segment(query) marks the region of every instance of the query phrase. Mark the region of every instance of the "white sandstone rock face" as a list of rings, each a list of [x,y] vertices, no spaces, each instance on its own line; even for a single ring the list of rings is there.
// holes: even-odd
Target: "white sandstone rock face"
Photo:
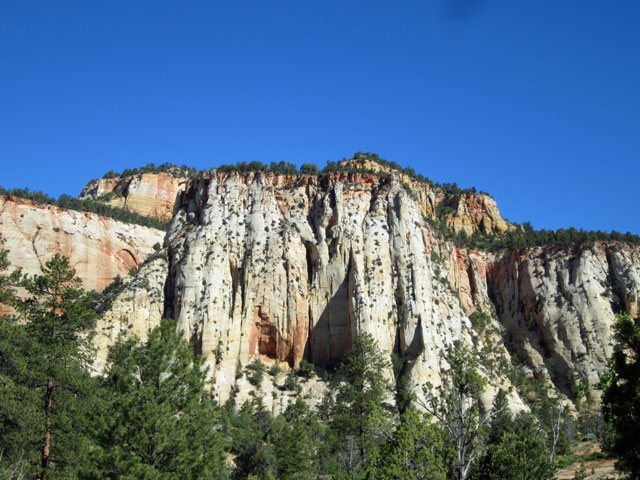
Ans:
[[[21,198],[0,196],[0,233],[6,241],[4,246],[8,251],[12,268],[21,268],[25,274],[38,274],[45,262],[58,253],[70,258],[70,262],[85,289],[100,291],[110,284],[116,276],[126,276],[131,268],[136,268],[152,252],[154,244],[163,242],[165,232],[150,228],[121,222],[94,214],[61,209],[57,207],[37,204]]]
[[[621,295],[625,310],[632,318],[637,318],[640,311],[640,248],[631,248],[623,244],[619,244],[607,250],[610,267],[613,272],[613,287],[610,295],[616,294]]]
[[[606,360],[612,354],[612,331],[616,310],[625,310],[633,314],[638,305],[640,248],[614,243],[561,247],[553,246],[506,253],[490,268],[489,288],[506,333],[505,340],[529,366],[535,369],[546,367],[557,387],[566,394],[574,393],[577,385],[592,386],[598,383],[599,377],[607,368]],[[615,301],[618,294],[623,302]]]
[[[452,342],[459,339],[479,358],[482,373],[491,381],[482,401],[489,406],[499,388],[510,389],[507,374],[511,354],[516,354],[524,367],[572,399],[578,385],[595,386],[612,350],[612,327],[618,310],[637,316],[640,306],[640,247],[615,242],[543,247],[491,253],[460,248],[443,239],[427,221],[443,198],[426,184],[414,184],[405,176],[336,173],[320,177],[216,172],[181,186],[167,238],[169,262],[159,258],[143,265],[136,277],[129,278],[99,322],[95,343],[98,349],[97,369],[103,368],[108,350],[120,332],[142,338],[166,316],[171,318],[206,359],[215,396],[222,403],[233,393],[240,404],[251,395],[265,395],[264,403],[277,414],[294,400],[296,394],[283,388],[283,375],[268,377],[257,389],[235,374],[256,358],[270,365],[277,361],[285,371],[306,359],[323,368],[339,364],[358,333],[370,332],[384,352],[401,355],[410,386],[420,402],[424,383],[440,384],[440,370],[448,368],[441,355]],[[95,216],[0,197],[0,228],[14,264],[33,274],[55,252],[70,256],[86,288],[103,289],[117,275],[123,276],[152,252],[152,245],[163,242],[164,233]],[[456,213],[443,218],[455,230],[495,232],[514,227],[502,220],[492,199],[485,194],[454,197]],[[318,400],[325,392],[323,382],[317,379],[303,384],[302,395]],[[487,313],[490,319],[483,331],[476,331],[468,318],[476,309]],[[509,398],[513,410],[526,409],[513,389]],[[155,186],[145,193],[141,204],[154,206]]]
[[[142,264],[136,275],[124,278],[121,285],[108,295],[109,306],[99,318],[96,327],[93,342],[96,349],[96,355],[93,367],[96,372],[103,371],[106,365],[109,348],[114,344],[120,335],[126,338],[134,336],[142,341],[146,341],[151,330],[160,324],[164,311],[164,289],[168,267],[168,261],[162,258],[157,258]]]
[[[424,218],[420,201],[414,200],[396,177],[379,177],[357,174],[337,174],[322,178],[310,176],[292,177],[258,174],[219,173],[193,182],[180,198],[168,235],[171,263],[167,299],[178,327],[198,343],[210,366],[213,385],[223,402],[235,383],[236,365],[246,365],[255,357],[286,362],[295,368],[304,357],[320,367],[339,363],[357,333],[370,332],[385,353],[399,352],[407,363],[410,383],[418,394],[426,381],[438,384],[443,351],[456,339],[473,348],[474,341],[481,347],[483,341],[472,328],[457,293],[446,278],[455,276],[448,263],[453,247],[436,241]],[[485,286],[478,286],[466,310],[483,305],[491,311]],[[445,253],[446,262],[433,262],[430,253],[434,247]],[[500,343],[498,356],[508,358],[506,349]],[[494,384],[507,382],[491,371]]]

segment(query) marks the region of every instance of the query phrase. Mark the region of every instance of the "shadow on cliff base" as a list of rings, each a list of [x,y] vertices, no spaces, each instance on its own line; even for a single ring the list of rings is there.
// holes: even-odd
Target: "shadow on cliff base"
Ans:
[[[304,357],[317,366],[330,370],[335,369],[344,358],[345,354],[352,348],[353,340],[353,321],[349,311],[348,280],[348,271],[343,281],[334,294],[327,303],[318,320],[312,328],[305,348]]]

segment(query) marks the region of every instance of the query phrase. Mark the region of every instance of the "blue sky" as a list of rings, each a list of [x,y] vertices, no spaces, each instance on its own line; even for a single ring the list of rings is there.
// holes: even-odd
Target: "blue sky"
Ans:
[[[548,229],[564,227],[640,232],[640,217],[637,213],[640,142],[640,5],[637,0],[523,0],[321,1],[66,1],[0,2],[0,186],[27,187],[53,194],[78,194],[85,183],[107,171],[168,162],[203,168],[246,160],[326,163],[361,150],[375,152],[440,182],[453,182],[491,192],[506,218]]]

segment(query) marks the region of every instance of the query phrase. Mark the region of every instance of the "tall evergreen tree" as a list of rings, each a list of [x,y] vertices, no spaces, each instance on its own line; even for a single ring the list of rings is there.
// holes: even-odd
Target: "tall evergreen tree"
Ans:
[[[284,480],[309,480],[313,477],[315,458],[314,451],[316,446],[312,438],[313,432],[310,424],[310,413],[308,407],[302,398],[298,397],[294,403],[288,407],[286,413],[277,418],[273,443],[277,461],[277,478]]]
[[[610,360],[610,371],[600,380],[603,387],[602,407],[605,420],[612,430],[612,439],[604,446],[608,451],[619,458],[616,467],[625,472],[630,474],[632,479],[640,479],[640,319],[633,320],[628,314],[620,314],[614,328],[615,334],[615,343],[613,356]]]
[[[86,439],[83,435],[82,419],[92,390],[92,382],[86,370],[91,355],[89,334],[94,325],[95,315],[90,307],[91,298],[81,289],[67,258],[56,255],[44,265],[41,275],[23,278],[20,283],[27,293],[26,298],[13,301],[17,314],[2,320],[0,326],[2,359],[0,365],[1,386],[3,399],[0,418],[3,424],[1,436],[3,444],[9,445],[15,455],[20,451],[25,463],[25,474],[41,479],[70,477],[78,462]]]
[[[277,461],[272,440],[276,429],[270,412],[265,408],[261,398],[255,398],[243,404],[238,413],[230,412],[232,444],[232,451],[236,467],[233,478],[241,479],[250,478],[258,480],[271,480],[276,478],[277,468]]]
[[[101,408],[95,410],[92,420],[96,444],[91,454],[92,459],[82,473],[81,478],[190,480],[220,479],[226,477],[225,459],[213,404],[203,390],[206,372],[203,367],[203,357],[194,355],[193,348],[181,336],[171,321],[164,319],[160,326],[151,331],[147,342],[141,343],[136,339],[120,340],[113,346],[108,358],[109,366],[103,382]]]
[[[530,414],[522,414],[508,423],[497,422],[500,424],[492,427],[489,445],[485,452],[474,467],[471,477],[474,480],[551,480],[554,475],[554,468],[544,444],[535,418]],[[507,417],[501,415],[501,420]]]
[[[10,475],[27,474],[37,455],[33,439],[37,434],[34,421],[40,412],[35,408],[38,399],[33,389],[20,381],[27,367],[25,353],[29,351],[28,342],[23,327],[7,314],[0,317],[0,469],[0,478],[15,478]],[[4,240],[0,235],[0,306],[8,313],[16,300],[14,289],[20,278],[20,272],[8,273],[9,264],[7,251],[2,248]]]
[[[442,373],[442,385],[436,389],[429,383],[424,389],[424,408],[439,420],[446,432],[447,442],[454,452],[452,476],[456,480],[465,480],[469,477],[473,464],[483,453],[487,445],[487,438],[491,421],[498,411],[494,410],[484,412],[478,398],[486,386],[486,381],[478,372],[478,364],[461,342],[457,341],[446,350],[445,358],[450,368]]]
[[[380,441],[382,431],[388,428],[389,414],[382,406],[384,395],[389,386],[384,373],[391,366],[369,333],[362,333],[355,338],[352,350],[347,355],[338,372],[339,381],[334,384],[333,392],[336,401],[331,413],[331,429],[334,434],[335,447],[342,452],[342,467],[351,474],[363,471],[368,461],[368,452]]]
[[[417,480],[421,479],[438,480],[447,480],[447,461],[448,453],[446,448],[444,431],[440,425],[432,422],[430,416],[425,416],[410,406],[402,415],[399,423],[391,438],[377,449],[367,468],[367,480]]]

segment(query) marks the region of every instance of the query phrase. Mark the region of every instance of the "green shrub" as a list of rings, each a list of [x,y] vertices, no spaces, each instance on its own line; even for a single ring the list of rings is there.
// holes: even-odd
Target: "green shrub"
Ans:
[[[477,309],[469,317],[469,318],[474,329],[480,333],[483,333],[491,321],[491,317],[487,314],[481,310]]]
[[[245,368],[248,370],[247,377],[250,384],[257,388],[260,388],[264,375],[266,368],[262,362],[256,359]]]
[[[287,390],[291,390],[293,391],[297,389],[298,385],[298,379],[296,373],[292,370],[288,372],[288,373],[284,383],[284,388]]]
[[[305,359],[302,359],[300,363],[297,371],[297,375],[303,378],[308,379],[312,378],[315,374],[315,368],[313,364],[309,362]]]

